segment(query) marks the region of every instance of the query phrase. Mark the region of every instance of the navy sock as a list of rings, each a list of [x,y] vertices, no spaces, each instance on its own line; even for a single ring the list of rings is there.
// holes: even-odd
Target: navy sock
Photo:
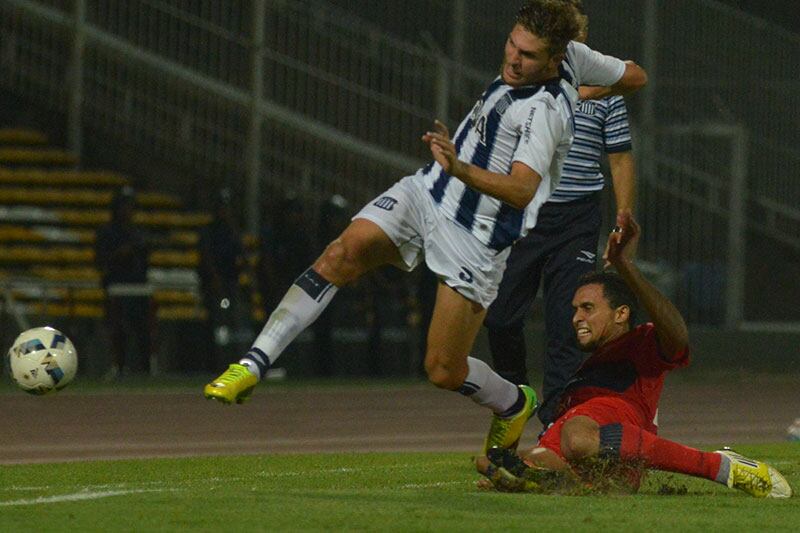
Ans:
[[[270,361],[266,354],[263,351],[256,347],[252,347],[242,358],[239,362],[252,370],[257,369],[257,372],[252,372],[258,376],[256,377],[263,378],[270,367]]]
[[[518,395],[516,400],[512,406],[508,409],[502,413],[498,413],[499,418],[508,418],[513,416],[520,412],[524,408],[526,401],[526,397],[522,389],[518,387]]]
[[[623,426],[619,423],[613,423],[600,426],[599,430],[600,436],[599,435],[600,455],[604,457],[619,457],[622,445],[623,431]]]

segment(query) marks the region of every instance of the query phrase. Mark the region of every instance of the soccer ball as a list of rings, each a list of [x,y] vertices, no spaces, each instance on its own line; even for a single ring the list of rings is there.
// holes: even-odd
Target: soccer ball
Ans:
[[[62,332],[50,327],[37,327],[25,331],[18,336],[9,350],[7,355],[9,372],[12,378],[20,388],[29,393],[39,395],[63,388],[73,380],[76,374],[78,364],[76,351],[72,343]]]

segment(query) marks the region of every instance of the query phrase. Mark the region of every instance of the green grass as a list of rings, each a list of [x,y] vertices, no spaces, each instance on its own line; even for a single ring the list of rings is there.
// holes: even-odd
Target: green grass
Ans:
[[[796,531],[800,520],[800,497],[787,500],[759,500],[704,480],[658,473],[650,474],[638,495],[630,496],[547,496],[527,494],[506,494],[477,490],[468,454],[383,453],[216,457],[0,466],[0,531],[278,531],[294,530],[493,531],[508,530],[531,531]],[[788,443],[740,447],[739,451],[771,462],[785,474],[793,486],[800,489],[800,444]],[[665,486],[689,489],[686,495],[660,495],[658,490]]]

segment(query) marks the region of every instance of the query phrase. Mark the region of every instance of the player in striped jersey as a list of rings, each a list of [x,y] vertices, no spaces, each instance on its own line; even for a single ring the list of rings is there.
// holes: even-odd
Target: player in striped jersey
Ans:
[[[301,331],[316,319],[340,287],[381,265],[392,264],[409,271],[424,260],[440,280],[428,337],[425,367],[430,381],[438,387],[458,391],[495,413],[485,445],[515,448],[525,423],[537,406],[536,395],[529,386],[518,387],[494,373],[487,364],[469,355],[488,306],[495,297],[511,244],[535,224],[537,211],[557,184],[563,160],[571,145],[573,110],[580,82],[612,87],[608,90],[623,92],[638,89],[647,78],[639,66],[597,53],[571,40],[579,34],[575,8],[561,0],[530,0],[520,11],[506,43],[501,73],[489,86],[451,139],[446,127],[438,122],[422,139],[428,143],[435,161],[400,181],[361,210],[348,227],[292,285],[243,359],[205,387],[205,396],[228,403],[243,401],[272,363]]]
[[[526,237],[515,244],[510,255],[497,298],[488,310],[485,322],[495,370],[503,377],[516,384],[528,384],[526,360],[527,356],[523,325],[541,283],[543,288],[543,295],[547,341],[543,365],[543,403],[537,414],[545,428],[552,421],[561,391],[584,358],[577,346],[571,321],[573,312],[570,303],[580,278],[596,268],[596,255],[601,223],[599,194],[605,184],[600,163],[603,153],[607,154],[619,214],[633,211],[635,200],[635,172],[626,107],[622,96],[611,96],[596,100],[583,100],[578,104],[575,115],[575,138],[564,164],[560,184],[540,210],[536,226]],[[588,30],[588,21],[583,15],[580,41],[585,40]]]

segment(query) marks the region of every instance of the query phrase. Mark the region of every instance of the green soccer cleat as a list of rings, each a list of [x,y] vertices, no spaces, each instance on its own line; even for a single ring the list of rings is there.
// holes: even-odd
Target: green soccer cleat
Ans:
[[[755,497],[788,498],[792,496],[792,490],[786,479],[774,468],[763,462],[749,459],[727,448],[715,452],[730,458],[730,469],[727,481],[727,487],[743,491]]]
[[[526,398],[524,406],[516,415],[506,418],[502,418],[494,414],[488,435],[485,441],[483,451],[484,455],[488,454],[489,450],[494,447],[505,448],[511,450],[516,450],[525,425],[528,420],[534,413],[538,405],[537,396],[534,390],[530,387],[526,385],[519,385],[519,386]]]
[[[258,381],[257,377],[245,366],[237,363],[231,364],[227,370],[215,380],[205,386],[204,391],[205,398],[216,400],[226,404],[230,404],[235,403],[240,404],[246,401],[249,397]]]

